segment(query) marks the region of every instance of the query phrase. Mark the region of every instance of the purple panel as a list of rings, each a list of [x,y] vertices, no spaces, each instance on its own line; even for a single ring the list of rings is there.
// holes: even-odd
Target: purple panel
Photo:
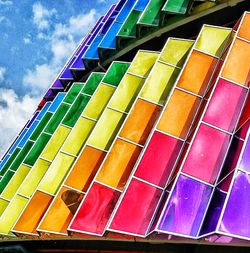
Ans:
[[[116,11],[120,11],[126,1],[127,0],[120,0],[115,9]]]
[[[108,18],[113,12],[116,6],[116,4],[112,5],[111,7],[105,15],[102,21],[105,22],[106,22],[106,21]]]
[[[49,89],[44,96],[46,99],[50,97],[55,96],[52,90],[50,89]]]
[[[112,17],[110,17],[106,22],[100,32],[100,34],[104,34],[102,35],[106,34],[110,27],[114,21],[114,18]]]
[[[73,69],[83,69],[84,71],[85,67],[83,63],[82,57],[88,48],[88,46],[85,46],[81,53],[79,54],[76,60],[71,66],[70,68]]]
[[[102,22],[103,22],[103,16],[101,16],[98,20],[94,26],[91,30],[90,33],[93,33],[96,29],[98,25]],[[113,7],[112,5],[111,9]],[[105,14],[105,16],[106,16],[106,15]]]
[[[242,157],[240,161],[239,168],[245,171],[250,172],[250,136],[249,134],[246,140],[246,145],[243,152]]]
[[[92,36],[93,35],[89,34],[88,35],[82,43],[77,50],[75,54],[75,56],[78,56],[82,51],[84,47],[88,42],[89,40]]]
[[[36,111],[33,116],[32,118],[27,125],[27,128],[31,127],[30,126],[34,121],[39,113],[39,111]]]
[[[58,79],[56,79],[51,88],[63,88],[62,84],[61,83]]]
[[[219,230],[230,234],[235,235],[247,237],[250,239],[250,217],[249,213],[250,207],[250,175],[240,172],[238,172],[236,177],[231,191],[229,197],[222,220]]]
[[[166,207],[163,212],[158,229],[167,233],[171,232],[183,235],[191,236],[196,237],[198,232],[208,204],[210,197],[211,197],[212,187],[209,186],[182,175],[180,175]]]

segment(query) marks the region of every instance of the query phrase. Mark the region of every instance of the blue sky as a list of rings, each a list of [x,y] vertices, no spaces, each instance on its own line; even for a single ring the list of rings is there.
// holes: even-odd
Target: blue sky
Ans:
[[[0,48],[0,136],[0,155],[3,154],[14,138],[34,111],[39,101],[79,42],[89,29],[92,27],[99,17],[107,11],[111,4],[117,2],[116,0],[42,0],[38,1],[24,0],[0,0],[0,31],[1,35]]]

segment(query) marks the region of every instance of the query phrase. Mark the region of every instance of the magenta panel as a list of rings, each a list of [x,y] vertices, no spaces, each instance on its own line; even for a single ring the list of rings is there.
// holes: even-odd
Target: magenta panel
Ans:
[[[131,233],[139,235],[144,235],[146,233],[156,207],[161,195],[162,191],[159,189],[140,181],[136,179],[132,179],[129,186],[119,207],[117,210],[110,226],[111,229],[117,230],[123,232]]]
[[[115,205],[121,193],[105,186],[99,184],[95,182],[92,186],[86,197],[81,205],[81,206],[70,227],[70,229],[76,230],[80,232],[85,232],[92,233],[100,235],[104,233],[105,228],[108,221]]]
[[[242,109],[245,99],[247,95],[247,89],[222,79],[219,79],[218,83],[214,91],[204,116],[203,121],[207,122],[220,128],[230,132],[234,130],[236,124],[239,117],[240,112]]]
[[[207,182],[213,184],[217,177],[221,166],[227,151],[230,141],[230,135],[225,133],[206,125],[201,124],[194,138],[194,140],[189,151],[186,159],[182,168],[183,172],[190,175]]]
[[[177,139],[158,132],[155,132],[152,137],[149,143],[136,171],[135,176],[143,179],[149,182],[159,186],[164,187],[166,183],[173,168],[173,166],[178,156],[182,146],[183,142]]]

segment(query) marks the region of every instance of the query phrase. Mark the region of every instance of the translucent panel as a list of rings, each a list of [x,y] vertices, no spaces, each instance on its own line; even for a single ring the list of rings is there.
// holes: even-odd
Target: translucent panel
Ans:
[[[146,81],[144,86],[140,95],[144,98],[157,103],[162,104],[166,101],[167,96],[168,96],[179,73],[179,70],[174,67],[160,63],[156,63],[155,66],[150,75]]]
[[[17,222],[13,228],[13,231],[23,232],[37,234],[36,228],[39,222],[41,215],[43,215],[47,209],[52,199],[52,196],[48,195],[48,194],[37,191],[33,196],[25,208],[24,212],[22,213]]]
[[[1,217],[0,222],[0,233],[7,234],[9,233],[16,220],[22,211],[28,201],[28,199],[22,197],[17,195],[10,203]]]
[[[249,86],[250,78],[249,71],[250,65],[249,61],[250,55],[250,43],[243,41],[239,39],[236,39],[230,52],[229,53],[228,58],[226,62],[222,71],[222,76],[237,83],[247,86]]]
[[[20,148],[16,148],[15,150],[11,155],[6,163],[2,168],[0,172],[1,175],[5,175],[4,174],[8,169],[19,153],[21,149]]]
[[[145,143],[152,128],[161,111],[161,107],[154,104],[141,99],[138,99],[133,108],[130,114],[126,120],[125,124],[122,129],[119,135],[122,137],[132,141],[143,145]]]
[[[74,83],[70,89],[67,93],[67,94],[64,99],[64,103],[65,102],[72,104],[74,101],[76,97],[79,93],[83,87],[83,83]]]
[[[115,230],[141,235],[145,235],[148,228],[154,212],[162,192],[158,189],[150,185],[144,183],[135,179],[133,179],[129,185],[129,186],[123,197],[122,201],[117,210],[110,226],[110,228]]]
[[[245,141],[246,144],[245,145],[244,150],[242,154],[242,156],[239,162],[239,168],[245,171],[250,172],[250,155],[249,157],[250,151],[250,138],[248,134],[248,138]]]
[[[0,192],[2,192],[13,176],[15,172],[8,170],[2,178],[1,180],[0,187]]]
[[[51,105],[48,110],[48,112],[54,113],[60,105],[63,99],[65,98],[66,94],[67,93],[59,93],[56,97],[51,104]]]
[[[193,41],[180,40],[176,39],[170,38],[165,45],[162,51],[160,58],[160,60],[173,65],[180,67],[183,65],[186,58],[190,50],[193,45]]]
[[[132,9],[136,1],[137,0],[127,0],[124,5],[117,17],[116,21],[122,23],[124,22],[131,9]]]
[[[136,176],[149,182],[164,188],[171,173],[173,171],[173,167],[180,153],[182,146],[183,142],[179,140],[169,136],[163,134],[158,132],[155,132],[152,137],[144,153],[135,173],[135,177]]]
[[[177,84],[177,86],[184,89],[192,92],[196,94],[203,95],[207,88],[212,75],[215,69],[217,62],[217,61],[214,57],[207,55],[204,54],[194,50],[190,56],[185,67]]]
[[[96,173],[104,158],[106,154],[106,152],[98,150],[88,146],[86,146],[81,154],[78,159],[73,168],[67,177],[65,184],[78,190],[86,192]]]
[[[113,63],[109,69],[108,70],[103,80],[103,82],[116,86],[118,86],[118,85],[123,77],[127,70],[130,65],[130,63],[118,62],[113,62]]]
[[[98,119],[106,106],[108,102],[115,90],[113,87],[102,84],[97,88],[97,89],[95,93],[89,103],[85,109],[83,113],[83,115],[94,119]]]
[[[100,83],[103,77],[104,77],[104,73],[97,73],[93,72],[90,76],[86,82],[86,83],[83,89],[82,88],[82,92],[86,94],[93,95],[94,92]]]
[[[57,97],[62,97],[62,99],[65,95],[65,93],[60,93],[54,100],[52,104],[51,103],[52,102],[48,102],[44,105],[39,114],[37,117],[37,120],[41,120],[50,106],[53,106],[51,105],[59,98]]]
[[[24,161],[25,164],[29,164],[27,165],[33,166],[36,161],[44,148],[50,139],[51,137],[50,135],[46,134],[43,133],[38,139],[36,143],[35,143],[30,151]]]
[[[197,97],[184,92],[177,89],[175,89],[167,105],[157,126],[157,129],[172,135],[180,138],[185,139],[190,129],[192,123],[201,103],[201,99]]]
[[[146,7],[149,1],[150,0],[138,0],[135,5],[134,8],[136,10],[143,11]]]
[[[167,0],[165,4],[162,9],[162,11],[164,11],[172,13],[181,14],[185,14],[187,11],[189,4],[192,1],[188,0]]]
[[[243,104],[247,95],[247,89],[242,88],[239,86],[229,82],[222,79],[219,80],[211,98],[203,119],[204,121],[230,132],[231,132],[235,129],[237,121],[240,115],[241,109],[242,111]]]
[[[83,198],[83,194],[76,192],[65,187],[62,187],[62,188],[56,196],[51,204],[38,228],[38,230],[51,231],[51,232],[62,233],[67,235],[67,228],[69,224],[73,217],[72,209],[76,210],[76,209],[80,203],[81,199]]]
[[[130,72],[134,74],[135,74],[146,77],[150,71],[159,55],[159,53],[154,52],[138,51],[137,55],[136,56],[130,66],[128,70]]]
[[[9,203],[9,201],[2,199],[0,199],[0,215],[2,215],[4,211],[7,207]]]
[[[30,167],[23,165],[20,166],[20,167],[12,178],[7,186],[2,193],[1,196],[2,197],[10,200],[14,195],[18,189],[21,184],[28,173],[30,169]]]
[[[65,126],[66,125],[70,127],[73,127],[80,116],[83,110],[86,106],[88,103],[90,99],[90,97],[82,94],[81,93],[73,104],[69,111],[62,122]]]
[[[179,234],[192,236],[196,237],[200,227],[208,205],[211,195],[212,191],[212,187],[209,186],[184,176],[180,175],[167,205],[163,211],[163,215],[160,221],[158,229],[167,233],[172,232]]]
[[[53,160],[60,149],[65,140],[69,134],[71,130],[71,129],[68,128],[61,125],[57,128],[57,129],[54,134],[50,140],[48,144],[43,151],[41,155],[44,158],[51,161]]]
[[[49,167],[51,163],[41,159],[38,159],[38,160],[34,166],[32,168],[22,184],[17,192],[25,196],[30,197],[33,193]]]
[[[72,165],[75,159],[74,157],[68,155],[63,153],[59,153],[52,164],[51,165],[49,169],[41,181],[39,185],[39,189],[51,194],[55,194],[59,186],[61,185],[62,181],[66,175],[66,174]]]
[[[197,40],[195,44],[195,48],[209,54],[220,57],[222,54],[226,44],[229,38],[231,33],[231,29],[230,29],[208,26],[204,25],[202,29],[200,35]]]
[[[128,112],[130,109],[142,86],[145,80],[139,77],[130,75],[131,74],[126,74],[126,75],[120,84],[111,100],[110,101],[109,106],[115,109]]]
[[[240,28],[238,34],[238,36],[245,39],[250,40],[250,28],[249,30],[250,24],[250,13],[245,13],[245,16],[243,20]]]
[[[78,154],[92,131],[96,123],[97,122],[84,118],[80,118],[79,120],[72,131],[71,132],[69,136],[65,142],[62,148],[62,150],[66,152],[74,155],[78,155]]]
[[[241,172],[238,172],[233,184],[232,190],[231,190],[227,204],[222,219],[219,229],[220,231],[228,233],[239,236],[250,237],[250,228],[248,224],[250,224],[249,208],[250,204],[250,188],[249,179],[250,181],[249,175]]]
[[[119,197],[120,193],[116,191],[105,186],[101,185],[97,183],[94,183],[80,207],[69,228],[69,230],[73,229],[74,230],[89,232],[100,235],[104,233],[105,225],[106,225],[116,203]]]
[[[230,135],[213,128],[206,125],[201,124],[195,136],[187,157],[182,167],[182,171],[188,174],[212,184],[214,183],[217,177],[228,148],[230,140]]]
[[[123,189],[132,170],[136,162],[141,151],[141,147],[135,145],[119,139],[117,139],[112,147],[112,148],[98,174],[96,180],[100,182],[116,188],[121,190]]]
[[[108,150],[114,139],[121,126],[121,125],[124,120],[126,116],[126,115],[123,114],[119,112],[109,109],[107,109],[103,114],[93,131],[87,143],[95,147],[97,147],[103,149]]]

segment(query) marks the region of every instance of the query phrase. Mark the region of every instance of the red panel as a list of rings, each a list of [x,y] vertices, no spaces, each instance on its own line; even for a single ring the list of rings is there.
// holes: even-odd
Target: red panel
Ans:
[[[181,148],[183,142],[177,139],[163,134],[158,132],[155,132],[152,137],[149,143],[136,171],[135,176],[143,179],[154,184],[164,187],[173,168],[173,166],[177,158]]]
[[[194,138],[194,142],[193,142],[183,166],[182,171],[197,178],[213,184],[217,177],[228,147],[230,139],[230,135],[208,126],[201,124]]]
[[[94,183],[91,188],[83,202],[74,219],[69,229],[69,230],[73,229],[83,233],[85,232],[92,233],[100,235],[103,234],[106,225],[120,194],[121,193],[112,189],[97,183]]]
[[[118,230],[122,232],[132,233],[134,234],[143,235],[145,234],[150,223],[151,219],[156,207],[161,195],[162,191],[150,185],[144,183],[135,179],[133,179],[130,184],[118,209],[114,217],[110,226],[111,229]]]
[[[250,119],[245,123],[243,124],[241,128],[237,131],[235,135],[240,138],[244,140],[245,140],[248,130],[250,126]]]
[[[237,130],[247,122],[250,118],[250,96],[248,93],[248,97],[243,110],[239,121],[238,123]]]
[[[220,79],[217,84],[210,101],[207,109],[204,116],[203,121],[204,121],[230,132],[232,132],[236,126],[235,125],[239,117],[240,112],[242,109],[244,101],[247,95],[247,89],[241,87],[225,80]]]

